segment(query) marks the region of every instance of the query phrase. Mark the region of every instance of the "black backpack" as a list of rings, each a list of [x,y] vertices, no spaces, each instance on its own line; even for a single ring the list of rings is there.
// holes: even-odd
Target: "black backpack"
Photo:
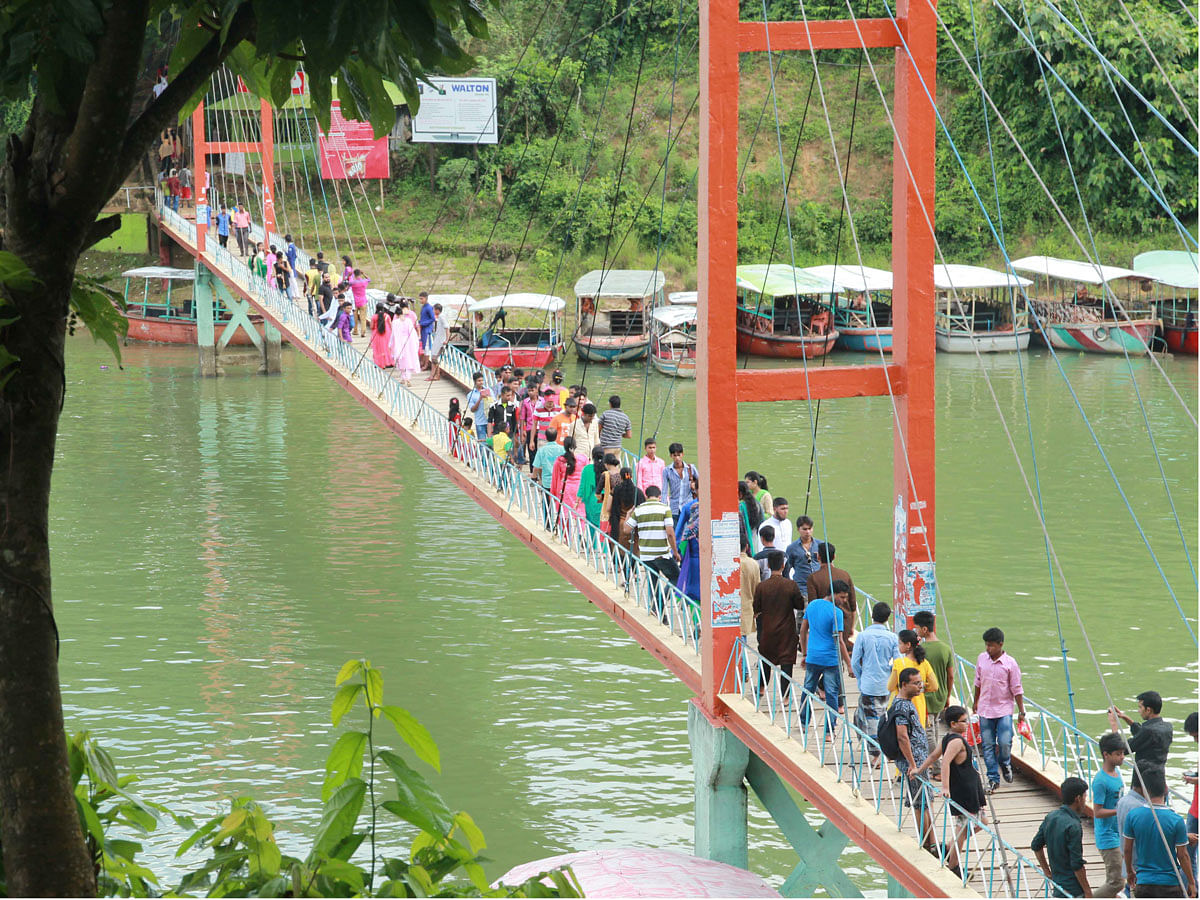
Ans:
[[[896,708],[894,702],[879,722],[877,733],[877,741],[883,754],[891,761],[898,761],[902,756],[897,733]]]

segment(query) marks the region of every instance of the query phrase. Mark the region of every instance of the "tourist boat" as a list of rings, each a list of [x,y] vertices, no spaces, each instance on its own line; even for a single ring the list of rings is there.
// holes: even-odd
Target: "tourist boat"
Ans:
[[[493,369],[508,364],[516,368],[533,369],[544,367],[553,362],[564,349],[562,320],[565,301],[557,296],[529,293],[511,293],[468,302],[467,309],[471,316],[471,353],[478,362]]]
[[[1200,267],[1196,253],[1181,251],[1151,251],[1137,255],[1133,261],[1133,270],[1155,280],[1153,299],[1161,321],[1165,342],[1170,352],[1197,356],[1198,293],[1200,293]]]
[[[124,298],[126,305],[124,315],[128,323],[126,342],[132,341],[187,345],[198,345],[196,310],[194,295],[195,270],[156,266],[132,268],[122,273],[125,279]],[[219,346],[230,316],[219,305],[214,334]],[[244,331],[236,327],[226,345],[251,346],[253,341]],[[140,300],[131,286],[139,279],[142,283]],[[261,329],[261,316],[252,314],[248,318]],[[161,293],[151,291],[151,282],[161,282]]]
[[[1035,287],[1030,302],[1037,319],[1039,339],[1057,349],[1119,354],[1148,352],[1160,324],[1149,301],[1140,295],[1151,292],[1153,279],[1130,269],[1042,256],[1031,256],[1012,261],[1012,269],[1035,276]]]
[[[577,324],[575,343],[580,359],[602,362],[616,362],[640,359],[646,355],[649,345],[649,313],[657,306],[665,303],[665,276],[658,270],[609,270],[592,270],[580,278],[574,288],[577,301]]]
[[[671,376],[683,378],[695,378],[697,345],[696,332],[697,307],[683,302],[654,309],[652,313],[652,328],[650,358],[652,365],[659,371]]]
[[[737,266],[737,350],[747,354],[780,358],[809,358],[823,356],[833,348],[840,334],[833,324],[830,305],[823,298],[830,298],[840,291],[830,279],[819,277],[803,269],[784,264]]]
[[[840,292],[832,296],[834,324],[839,334],[837,346],[843,349],[860,352],[891,353],[893,337],[891,295],[893,288],[893,277],[891,272],[864,266],[852,265],[824,265],[805,268],[808,272],[835,283]]]
[[[951,264],[934,266],[934,283],[937,294],[935,322],[936,345],[938,350],[953,353],[979,353],[1021,351],[1028,348],[1032,332],[1028,322],[1028,306],[1022,288],[1033,284],[1028,279],[983,267]]]
[[[441,304],[449,329],[449,344],[464,352],[468,352],[470,348],[470,321],[471,317],[468,311],[470,304],[475,302],[475,298],[466,294],[429,294],[429,300],[430,304]]]
[[[668,303],[672,305],[687,305],[696,306],[698,303],[698,291],[681,291],[679,292],[672,292],[668,294],[667,299]]]

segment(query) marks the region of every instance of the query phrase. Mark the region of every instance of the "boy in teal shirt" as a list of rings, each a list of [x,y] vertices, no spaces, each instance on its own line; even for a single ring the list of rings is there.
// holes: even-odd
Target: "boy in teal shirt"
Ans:
[[[1117,733],[1109,732],[1100,737],[1099,747],[1102,754],[1103,768],[1095,774],[1091,785],[1093,808],[1095,842],[1105,866],[1105,882],[1093,892],[1095,897],[1116,897],[1124,886],[1121,846],[1121,837],[1117,828],[1116,808],[1124,787],[1119,768],[1123,763],[1127,748],[1123,737]]]

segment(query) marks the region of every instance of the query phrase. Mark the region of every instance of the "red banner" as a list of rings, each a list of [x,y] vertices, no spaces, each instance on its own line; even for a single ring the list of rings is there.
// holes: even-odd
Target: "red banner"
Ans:
[[[319,131],[318,138],[321,177],[327,179],[387,179],[390,175],[390,165],[387,135],[376,140],[370,124],[346,119],[341,115],[339,101],[333,99],[329,134]]]

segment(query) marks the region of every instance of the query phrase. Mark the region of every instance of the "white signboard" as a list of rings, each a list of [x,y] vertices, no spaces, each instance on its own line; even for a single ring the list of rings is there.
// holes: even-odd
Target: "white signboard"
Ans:
[[[432,85],[419,82],[417,86],[421,97],[419,111],[412,121],[412,142],[487,144],[497,144],[497,92],[495,78],[449,78],[435,77],[430,79]]]

